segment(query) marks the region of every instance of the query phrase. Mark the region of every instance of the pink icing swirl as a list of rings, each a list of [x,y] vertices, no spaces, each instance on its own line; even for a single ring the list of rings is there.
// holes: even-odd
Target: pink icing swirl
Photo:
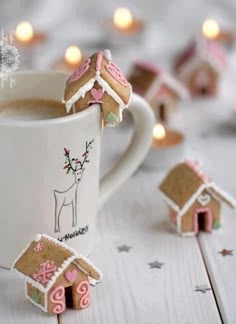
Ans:
[[[109,61],[107,65],[105,67],[112,77],[114,78],[120,83],[124,86],[128,86],[129,84],[128,82],[120,70],[113,62]]]
[[[69,79],[69,83],[73,82],[77,80],[83,76],[86,72],[88,70],[90,62],[91,61],[90,58],[88,59],[76,69]]]
[[[81,308],[85,308],[89,306],[90,302],[89,293],[89,285],[87,281],[81,281],[77,287],[76,290],[78,294],[82,295],[82,296],[80,300],[80,306]]]
[[[51,293],[49,298],[51,303],[55,304],[54,308],[53,309],[53,313],[57,314],[62,313],[65,309],[65,290],[63,286],[62,285],[57,287],[51,292]]]

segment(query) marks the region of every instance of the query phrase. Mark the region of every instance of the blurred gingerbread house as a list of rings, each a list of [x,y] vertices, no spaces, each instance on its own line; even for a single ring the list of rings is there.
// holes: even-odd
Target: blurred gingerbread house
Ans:
[[[130,76],[129,75],[128,80],[131,84],[134,92],[138,93],[142,96],[149,102],[153,109],[157,120],[166,121],[168,120],[172,112],[176,110],[176,104],[179,99],[184,99],[188,98],[188,92],[184,86],[178,81],[167,73],[153,65],[149,63],[143,62],[136,62],[133,66]]]
[[[218,85],[219,77],[226,67],[226,57],[223,49],[219,45],[212,41],[204,38],[196,38],[183,50],[178,54],[174,62],[174,70],[175,74],[180,81],[183,82],[193,96],[212,96],[216,94],[218,89]]]
[[[200,231],[210,232],[214,229],[218,229],[221,225],[221,204],[224,202],[232,208],[236,208],[236,201],[230,196],[222,190],[204,174],[197,163],[189,161],[186,161],[177,165],[169,172],[159,187],[164,200],[169,208],[169,214],[171,222],[177,230],[177,232],[185,236],[195,235]]]
[[[83,110],[94,104],[98,104],[101,106],[102,114],[105,125],[109,127],[116,126],[122,121],[122,110],[127,107],[131,98],[132,90],[131,86],[122,73],[112,60],[110,50],[106,50],[103,52],[99,52],[95,53],[76,69],[67,81],[63,101],[65,104],[68,113],[72,108],[74,112]]]
[[[12,269],[20,275],[25,281],[25,292],[26,298],[30,300],[33,304],[50,314],[57,314],[61,313],[68,307],[72,307],[76,309],[82,309],[88,307],[90,303],[89,288],[89,284],[94,285],[100,281],[102,276],[100,272],[89,260],[59,241],[44,234],[42,235],[38,234],[35,238],[23,251],[14,263]]]

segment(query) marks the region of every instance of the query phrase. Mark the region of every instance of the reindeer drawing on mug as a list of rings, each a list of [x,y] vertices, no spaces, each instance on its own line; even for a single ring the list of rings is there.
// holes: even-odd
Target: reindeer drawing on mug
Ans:
[[[77,194],[78,186],[83,178],[83,174],[85,170],[85,164],[90,162],[88,158],[89,156],[90,149],[92,149],[92,143],[95,141],[93,140],[89,142],[86,141],[86,148],[81,160],[77,158],[71,158],[69,149],[64,148],[65,164],[64,169],[66,170],[66,174],[70,174],[74,175],[74,182],[68,189],[64,191],[60,191],[54,190],[55,204],[55,225],[54,232],[60,232],[60,215],[63,208],[72,205],[72,227],[75,227],[77,224]]]

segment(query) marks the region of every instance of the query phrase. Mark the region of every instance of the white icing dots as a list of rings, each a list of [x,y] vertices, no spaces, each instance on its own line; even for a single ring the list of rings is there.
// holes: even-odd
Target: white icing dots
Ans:
[[[104,55],[107,60],[109,61],[113,60],[112,59],[111,51],[109,49],[105,49],[104,51]]]
[[[37,234],[36,236],[35,234],[34,240],[35,242],[39,242],[41,240],[42,236],[41,234]]]

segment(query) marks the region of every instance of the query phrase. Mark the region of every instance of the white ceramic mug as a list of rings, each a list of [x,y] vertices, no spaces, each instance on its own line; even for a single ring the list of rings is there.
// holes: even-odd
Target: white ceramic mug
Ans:
[[[37,233],[44,233],[61,240],[83,254],[88,255],[91,251],[94,235],[97,204],[101,204],[131,175],[143,160],[147,153],[151,143],[154,118],[152,111],[144,100],[137,95],[133,95],[129,109],[134,118],[134,136],[129,148],[115,167],[99,182],[99,167],[102,127],[101,113],[100,106],[96,104],[79,113],[55,119],[41,120],[8,120],[0,119],[0,244],[0,266],[10,267],[15,258],[22,249],[32,238]],[[60,72],[37,72],[31,71],[15,73],[16,82],[13,88],[5,86],[0,91],[0,101],[30,98],[61,100],[68,74]],[[74,175],[72,170],[67,174],[67,163],[72,163],[74,157],[73,163],[77,163],[77,170]]]

